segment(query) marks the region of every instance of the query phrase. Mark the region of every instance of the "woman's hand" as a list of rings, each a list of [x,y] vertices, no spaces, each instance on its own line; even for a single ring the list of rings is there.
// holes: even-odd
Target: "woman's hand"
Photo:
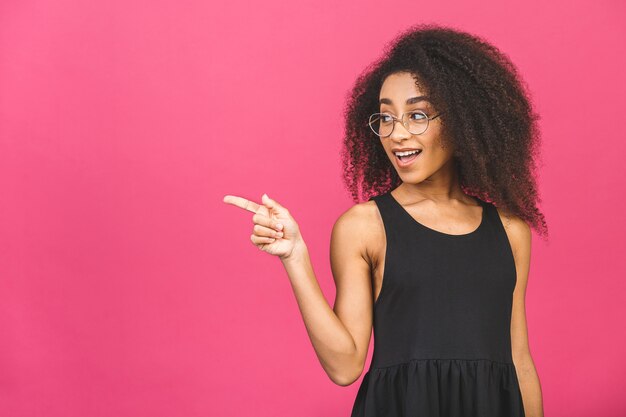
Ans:
[[[287,209],[274,200],[263,194],[262,199],[262,205],[241,197],[230,195],[224,196],[223,201],[254,213],[252,220],[254,224],[251,240],[256,247],[270,254],[278,256],[282,259],[286,259],[293,255],[295,247],[303,246],[303,240],[298,225]]]

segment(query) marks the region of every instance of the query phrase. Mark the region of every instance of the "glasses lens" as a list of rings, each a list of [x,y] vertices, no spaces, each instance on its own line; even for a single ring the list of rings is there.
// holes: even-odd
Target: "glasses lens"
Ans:
[[[388,136],[391,132],[393,128],[393,118],[389,115],[385,113],[375,113],[370,116],[369,123],[372,130],[378,135],[383,137]]]
[[[404,114],[403,124],[411,134],[418,135],[424,133],[428,127],[429,120],[427,115],[421,111],[413,111]],[[385,137],[389,136],[392,132],[395,124],[392,116],[386,113],[375,113],[370,116],[369,121],[369,126],[378,136]]]
[[[412,134],[418,135],[422,133],[427,129],[429,120],[427,116],[424,112],[420,111],[414,111],[405,114],[405,118],[409,119],[404,124],[408,123],[408,131]]]

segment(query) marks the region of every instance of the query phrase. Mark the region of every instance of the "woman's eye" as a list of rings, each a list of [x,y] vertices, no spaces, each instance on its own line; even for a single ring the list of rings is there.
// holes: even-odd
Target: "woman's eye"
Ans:
[[[411,113],[410,116],[411,119],[417,121],[423,120],[426,118],[424,114],[420,112],[414,112],[416,113]]]
[[[382,122],[389,122],[391,119],[391,117],[387,115],[383,114],[380,118]]]

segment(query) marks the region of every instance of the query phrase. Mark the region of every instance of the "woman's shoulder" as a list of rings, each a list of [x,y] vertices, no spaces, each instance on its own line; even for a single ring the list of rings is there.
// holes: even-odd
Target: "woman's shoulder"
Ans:
[[[511,211],[494,205],[506,232],[513,252],[516,253],[518,248],[529,245],[531,238],[531,229],[528,223]]]
[[[382,222],[375,200],[370,200],[361,203],[357,203],[348,208],[342,213],[340,215],[335,223],[336,226],[339,225],[346,228],[355,233],[362,234],[371,230],[373,225],[380,221],[381,226]]]
[[[376,258],[381,241],[384,242],[384,227],[380,213],[374,200],[370,200],[361,203],[357,203],[346,209],[337,219],[333,228],[333,234],[338,233],[344,234],[351,237],[351,241],[361,246],[361,250],[370,260]]]

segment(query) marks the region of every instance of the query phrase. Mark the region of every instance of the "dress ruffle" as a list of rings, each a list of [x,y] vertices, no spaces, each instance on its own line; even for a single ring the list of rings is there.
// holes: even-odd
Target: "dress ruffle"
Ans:
[[[524,417],[523,403],[514,364],[484,359],[417,359],[407,362],[382,368],[372,368],[364,375],[354,403],[351,417]]]

